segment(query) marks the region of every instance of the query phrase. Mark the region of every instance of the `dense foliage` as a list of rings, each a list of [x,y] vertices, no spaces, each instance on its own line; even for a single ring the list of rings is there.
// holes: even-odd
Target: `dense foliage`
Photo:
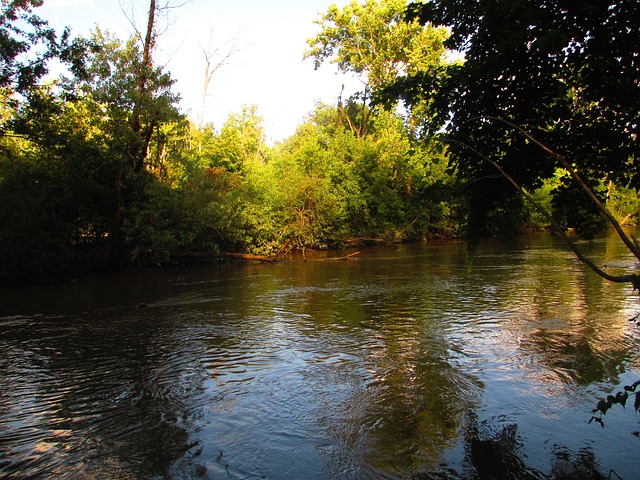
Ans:
[[[619,217],[633,220],[638,209],[637,188],[637,63],[636,16],[630,18],[632,5],[562,7],[546,2],[430,2],[414,9],[414,16],[407,22],[405,0],[383,0],[329,7],[306,55],[317,65],[332,60],[341,70],[361,76],[363,91],[334,105],[318,104],[291,137],[276,145],[267,145],[258,109],[251,105],[230,116],[222,126],[197,126],[179,111],[171,77],[151,61],[156,38],[151,14],[146,39],[122,41],[97,28],[91,39],[72,38],[67,30],[60,37],[32,12],[41,0],[2,1],[0,36],[0,283],[37,282],[74,278],[96,269],[163,263],[224,251],[263,254],[457,235],[464,229],[493,233],[507,226],[512,230],[547,226],[481,161],[460,144],[464,143],[501,161],[521,183],[570,226],[589,225],[589,206],[576,200],[564,174],[525,139],[496,122],[474,120],[480,116],[500,116],[520,124],[571,158],[609,201]],[[68,67],[61,78],[48,77],[48,61],[55,59]],[[455,141],[447,146],[433,134],[445,126]],[[385,96],[393,108],[383,110],[376,101]],[[408,110],[397,109],[397,98],[407,99]],[[465,52],[465,62],[452,54],[456,49]]]
[[[640,5],[636,2],[605,0],[582,2],[512,0],[503,2],[488,0],[442,0],[412,4],[409,17],[426,24],[447,26],[453,34],[445,41],[448,48],[464,53],[465,62],[442,68],[437,74],[427,71],[403,78],[387,93],[414,103],[426,97],[433,100],[435,128],[446,128],[452,158],[461,176],[470,182],[468,192],[471,198],[470,233],[481,234],[493,233],[506,226],[516,227],[523,205],[516,191],[482,156],[497,162],[522,187],[532,191],[556,176],[557,163],[526,137],[501,120],[506,120],[522,128],[573,165],[601,199],[605,199],[610,181],[623,188],[637,189],[639,184],[640,57]],[[600,220],[592,201],[584,196],[569,176],[562,176],[552,190],[556,216],[564,227],[576,227],[584,234],[592,233]]]
[[[456,233],[461,219],[461,206],[451,199],[456,180],[447,173],[444,152],[430,143],[415,143],[398,115],[373,111],[363,102],[352,98],[336,106],[319,104],[291,138],[276,146],[266,146],[261,119],[254,106],[232,115],[219,130],[210,125],[199,129],[177,109],[171,78],[148,60],[148,45],[131,40],[124,42],[97,29],[90,41],[77,38],[74,61],[62,79],[45,81],[48,60],[63,57],[54,32],[30,12],[39,2],[4,3],[3,38],[14,40],[12,51],[7,39],[3,53],[3,132],[0,138],[0,279],[5,283],[55,280],[76,277],[92,270],[135,264],[163,263],[191,254],[227,251],[272,254],[281,251],[335,247],[351,243],[416,240],[426,236]],[[38,70],[25,69],[26,62],[43,37],[51,48],[37,60]],[[37,33],[23,35],[12,22],[27,19]]]

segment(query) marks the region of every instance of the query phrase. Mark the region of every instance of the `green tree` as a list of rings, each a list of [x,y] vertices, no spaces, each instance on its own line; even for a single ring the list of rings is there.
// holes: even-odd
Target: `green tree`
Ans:
[[[495,233],[491,216],[514,217],[523,206],[507,179],[496,173],[490,162],[480,160],[482,154],[494,160],[521,186],[529,190],[539,187],[544,179],[554,177],[560,159],[541,151],[540,146],[508,124],[497,119],[503,119],[523,129],[563,158],[570,167],[577,169],[599,199],[597,184],[611,179],[620,186],[638,186],[638,121],[640,85],[638,58],[638,7],[635,2],[598,1],[577,3],[511,0],[507,2],[446,0],[413,5],[411,18],[419,18],[421,23],[448,26],[452,32],[446,46],[464,54],[465,63],[449,66],[445,75],[432,75],[428,72],[402,79],[392,91],[410,102],[431,98],[438,113],[434,128],[446,127],[453,163],[468,182],[472,209],[469,230],[471,235]],[[577,208],[564,214],[580,226],[593,226],[594,202],[589,199],[585,202],[571,202]],[[565,197],[580,187],[571,176],[563,178],[554,193]],[[583,228],[582,234],[592,233]]]
[[[289,242],[291,249],[303,250],[337,245],[347,237],[348,230],[345,224],[346,204],[349,199],[344,185],[354,186],[351,167],[336,155],[330,145],[345,133],[336,126],[336,111],[325,105],[319,105],[306,122],[299,126],[295,134],[278,147],[271,160],[275,188],[271,198],[281,243]],[[353,189],[349,192],[354,198],[357,193]]]
[[[405,19],[406,2],[402,0],[368,0],[363,3],[353,1],[341,9],[333,4],[317,23],[322,27],[320,33],[307,41],[311,48],[305,54],[305,58],[313,58],[317,69],[327,59],[336,64],[341,71],[358,75],[365,85],[364,91],[352,98],[338,103],[339,125],[349,129],[361,142],[354,142],[351,147],[359,160],[353,163],[359,186],[358,194],[351,199],[352,213],[350,217],[360,225],[353,230],[363,235],[389,235],[396,238],[415,239],[430,230],[453,233],[457,228],[447,221],[439,222],[445,218],[450,219],[457,215],[457,201],[451,193],[452,178],[444,172],[447,165],[442,159],[442,148],[431,141],[418,146],[410,140],[430,121],[431,99],[424,97],[422,102],[411,102],[405,128],[395,115],[376,111],[376,101],[389,87],[406,78],[418,75],[440,76],[446,66],[454,63],[445,43],[450,30]],[[431,220],[426,219],[426,213],[432,214]]]
[[[93,105],[86,101],[64,102],[48,87],[30,91],[30,101],[21,105],[9,118],[7,134],[0,139],[0,221],[5,225],[0,236],[0,261],[4,266],[0,279],[4,282],[21,282],[57,280],[67,275],[79,275],[92,264],[107,235],[109,219],[115,205],[112,179],[114,174],[113,167],[104,147],[104,138],[96,126]]]
[[[149,168],[153,168],[149,154],[155,133],[159,132],[163,124],[178,121],[181,116],[175,105],[178,98],[171,90],[173,82],[169,75],[153,65],[145,53],[147,45],[141,47],[133,38],[124,44],[119,40],[97,30],[93,40],[102,47],[92,55],[88,68],[90,78],[79,87],[82,94],[92,99],[98,107],[96,114],[101,120],[100,128],[106,138],[106,147],[117,168],[114,180],[118,201],[112,220],[104,259],[109,263],[117,263],[126,259],[127,237],[124,227],[127,221],[127,213],[136,202],[144,202],[145,185],[150,181]]]
[[[244,106],[240,112],[231,114],[218,134],[210,124],[201,129],[190,127],[186,133],[188,138],[180,142],[185,144],[184,152],[177,163],[175,153],[167,169],[176,172],[180,172],[181,178],[172,180],[182,199],[185,220],[181,225],[192,233],[182,236],[193,240],[180,245],[184,250],[216,252],[220,250],[235,251],[249,251],[253,253],[269,253],[272,249],[273,234],[267,196],[271,185],[270,170],[265,161],[269,151],[264,142],[264,128],[256,106]]]
[[[2,275],[4,281],[50,280],[69,274],[77,265],[77,270],[104,263],[116,265],[129,260],[131,252],[139,252],[146,203],[153,199],[159,206],[158,189],[153,187],[163,173],[159,167],[167,163],[168,138],[167,124],[178,123],[182,118],[173,104],[177,98],[171,91],[172,82],[169,76],[153,66],[151,55],[154,42],[153,13],[155,2],[151,2],[148,35],[142,46],[132,40],[125,44],[97,30],[91,43],[80,39],[72,45],[92,45],[90,50],[78,50],[73,59],[80,62],[65,74],[71,77],[52,82],[49,86],[36,85],[33,81],[46,73],[45,62],[55,54],[63,61],[68,61],[67,52],[53,47],[43,57],[26,55],[37,42],[21,44],[21,53],[12,58],[5,78],[10,78],[13,72],[22,72],[22,58],[35,58],[39,66],[18,96],[12,93],[18,90],[5,88],[8,100],[3,107],[4,134],[0,138],[0,196],[4,200],[0,217],[13,226],[3,231],[0,241],[3,253],[8,255]],[[23,26],[25,19],[14,15],[12,20]],[[48,29],[47,38],[54,43],[55,35]],[[30,2],[12,2],[14,6],[26,5]],[[173,192],[167,191],[167,200],[174,198]],[[28,19],[43,27],[45,22]],[[102,250],[98,261],[97,248]],[[26,37],[33,40],[37,34]]]
[[[265,151],[265,136],[262,124],[263,120],[258,113],[257,106],[242,106],[241,112],[231,114],[225,122],[219,134],[211,147],[209,166],[219,166],[232,173],[241,173],[248,162],[256,161],[260,162],[264,159]]]
[[[439,65],[444,61],[446,51],[442,43],[449,33],[443,28],[424,27],[416,21],[410,22],[403,21],[403,16],[406,6],[406,0],[367,0],[363,4],[353,1],[341,9],[336,5],[331,5],[326,13],[316,23],[322,27],[320,33],[307,41],[311,48],[305,54],[305,58],[313,58],[315,67],[319,68],[324,61],[329,60],[337,65],[339,70],[356,74],[373,90],[378,90],[388,85],[399,77],[430,69]]]
[[[48,72],[48,62],[52,59],[57,59],[67,64],[75,75],[80,76],[83,72],[83,60],[89,46],[86,41],[80,38],[71,38],[70,29],[65,29],[58,40],[55,30],[48,26],[47,22],[33,13],[33,9],[42,5],[44,0],[2,0],[0,7],[0,88],[8,88],[13,91],[25,94],[43,78]]]
[[[305,58],[313,58],[316,70],[326,61],[336,64],[340,71],[354,74],[363,82],[364,90],[356,95],[356,104],[371,107],[371,100],[387,87],[408,75],[415,75],[422,71],[436,76],[441,70],[441,66],[450,62],[444,43],[449,34],[447,28],[436,28],[430,25],[423,26],[417,21],[406,21],[404,13],[406,8],[406,0],[367,0],[361,4],[355,0],[341,8],[332,4],[317,22],[322,29],[315,37],[308,39],[310,49],[305,52]],[[428,116],[429,101],[412,103],[409,111],[410,123],[417,131],[421,127],[416,120]],[[357,116],[358,123],[349,123],[353,131],[360,134],[366,133],[368,119],[365,113],[371,113],[371,109],[363,109]],[[355,116],[353,111],[341,112],[347,122]],[[354,102],[346,106],[353,110]]]
[[[632,2],[602,1],[568,5],[562,2],[524,1],[495,2],[445,1],[412,5],[412,16],[420,18],[421,22],[448,26],[453,32],[448,42],[449,47],[465,53],[465,63],[448,67],[448,74],[439,76],[417,75],[398,83],[392,91],[409,101],[434,93],[439,125],[447,129],[453,163],[469,183],[470,211],[469,235],[474,236],[495,231],[491,218],[512,219],[522,211],[522,196],[532,199],[528,193],[541,185],[544,179],[553,177],[558,166],[567,171],[553,192],[557,203],[562,205],[562,217],[573,222],[583,235],[593,234],[594,215],[606,218],[617,231],[625,244],[636,257],[640,258],[640,247],[626,235],[613,215],[604,207],[603,182],[613,181],[623,186],[637,188],[639,171],[637,162],[640,97],[639,39],[635,33],[640,25],[638,15],[640,7]],[[611,276],[583,256],[564,234],[565,225],[545,213],[579,258],[600,275],[613,281],[632,282],[635,288],[640,286],[636,275]]]
[[[344,122],[341,108],[320,104],[294,135],[279,148],[273,162],[279,187],[276,197],[280,199],[276,209],[294,244],[306,247],[336,246],[356,237],[364,240],[384,239],[392,241],[416,240],[435,233],[450,233],[454,230],[446,227],[452,215],[444,206],[446,202],[444,192],[453,182],[446,172],[446,161],[431,146],[415,144],[400,117],[394,113],[383,111],[369,116],[369,126],[366,135],[355,132]],[[367,106],[357,105],[354,111],[367,111]]]

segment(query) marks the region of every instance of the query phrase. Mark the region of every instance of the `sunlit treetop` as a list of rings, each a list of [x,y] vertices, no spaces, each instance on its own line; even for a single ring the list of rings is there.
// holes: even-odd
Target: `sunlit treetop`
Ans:
[[[422,25],[416,20],[408,22],[404,21],[406,0],[368,0],[363,3],[353,1],[341,8],[333,4],[316,22],[322,29],[315,37],[308,39],[309,49],[305,54],[305,58],[312,58],[317,69],[327,60],[337,65],[338,69],[345,73],[354,73],[372,90],[377,90],[389,84],[401,76],[409,75],[438,66],[447,59],[447,51],[443,43],[449,34],[448,29]]]

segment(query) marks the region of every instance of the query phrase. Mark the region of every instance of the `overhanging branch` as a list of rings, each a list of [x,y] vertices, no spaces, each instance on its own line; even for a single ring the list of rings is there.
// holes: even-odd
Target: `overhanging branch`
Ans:
[[[499,171],[502,176],[518,190],[550,223],[556,231],[574,253],[578,259],[584,263],[599,276],[609,281],[617,283],[631,283],[634,289],[640,290],[640,277],[634,274],[622,275],[612,275],[606,272],[592,262],[589,258],[584,255],[567,234],[564,229],[560,226],[548,211],[541,205],[512,178],[502,167],[478,150],[462,142],[451,139],[444,139],[447,141],[456,143],[471,151],[486,161]]]
[[[579,175],[565,157],[555,152],[542,143],[521,127],[510,121],[499,117],[487,116],[478,116],[467,121],[469,122],[483,120],[487,120],[499,122],[507,125],[516,130],[537,146],[550,155],[559,162],[561,166],[569,172],[572,178],[582,189],[593,202],[614,228],[625,245],[636,258],[640,261],[640,249],[637,242],[627,236],[620,224],[606,207],[597,197],[593,191]]]

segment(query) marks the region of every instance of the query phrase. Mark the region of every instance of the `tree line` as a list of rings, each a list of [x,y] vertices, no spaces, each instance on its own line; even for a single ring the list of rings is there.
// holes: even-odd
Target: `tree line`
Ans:
[[[247,105],[220,126],[197,124],[180,111],[170,75],[152,63],[157,36],[155,17],[162,8],[151,0],[146,31],[125,41],[97,28],[90,39],[73,38],[68,30],[57,34],[35,13],[42,0],[3,0],[0,24],[0,283],[46,282],[77,278],[92,271],[172,262],[200,253],[233,252],[266,255],[371,242],[417,241],[437,237],[494,235],[549,228],[550,220],[538,212],[483,157],[497,162],[564,227],[575,227],[586,237],[603,225],[602,214],[580,196],[566,168],[556,164],[528,138],[490,117],[508,120],[564,154],[621,223],[634,223],[637,213],[638,94],[637,41],[629,32],[640,17],[625,2],[601,2],[569,9],[553,2],[440,1],[409,6],[402,0],[352,2],[342,7],[332,6],[319,18],[320,34],[310,39],[306,55],[318,66],[327,60],[361,78],[364,90],[349,98],[339,97],[334,105],[318,103],[292,136],[273,146],[267,145],[258,107]],[[53,59],[65,65],[65,73],[54,79],[47,75]],[[591,44],[608,36],[606,47]],[[541,31],[545,21],[555,29]]]

